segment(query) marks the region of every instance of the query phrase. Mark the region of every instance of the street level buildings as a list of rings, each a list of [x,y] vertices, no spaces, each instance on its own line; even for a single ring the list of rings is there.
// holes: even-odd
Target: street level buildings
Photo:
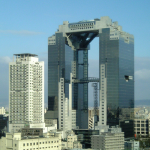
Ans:
[[[134,132],[136,136],[142,137],[146,137],[150,136],[150,120],[148,119],[134,119]]]
[[[44,62],[39,62],[38,59],[37,55],[28,53],[23,53],[25,54],[14,54],[15,58],[13,58],[13,62],[9,62],[9,132],[17,132],[22,128],[27,127],[27,126],[31,128],[43,128],[44,126]]]
[[[124,150],[124,134],[125,133],[121,132],[121,128],[111,127],[113,128],[109,128],[108,131],[109,132],[101,132],[100,135],[92,135],[91,140],[91,148],[97,150]]]
[[[62,142],[62,149],[65,149],[63,150],[68,149],[74,149],[75,148],[82,149],[82,145],[78,140],[78,136],[76,135],[72,132],[68,135],[67,134],[67,139],[63,141]]]
[[[125,141],[125,150],[140,150],[140,145],[139,141],[129,140],[131,141]]]
[[[100,131],[96,129],[96,130],[81,129],[77,129],[72,131],[78,136],[78,140],[82,145],[82,147],[86,149],[91,148],[91,136],[94,135],[99,135]]]
[[[7,132],[6,137],[2,137],[0,140],[0,146],[2,150],[33,150],[42,149],[47,150],[51,149],[52,150],[61,150],[61,134],[57,134],[47,133],[48,134],[42,137],[36,136],[21,136],[21,133],[8,133]]]

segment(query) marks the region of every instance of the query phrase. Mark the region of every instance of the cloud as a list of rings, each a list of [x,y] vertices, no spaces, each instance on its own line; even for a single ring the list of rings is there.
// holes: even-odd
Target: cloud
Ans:
[[[146,69],[140,69],[142,70],[135,71],[135,75],[137,79],[146,80],[150,79],[150,70]]]
[[[150,91],[149,93],[150,85],[150,64],[149,66],[150,62],[150,57],[135,57],[135,100],[139,100],[150,99]]]
[[[150,79],[150,64],[149,66],[150,62],[150,58],[148,57],[135,57],[135,79],[140,80],[138,79],[143,80],[145,80],[146,81]]]
[[[18,30],[20,31],[14,30],[0,30],[0,33],[8,34],[19,35],[26,35],[27,36],[38,35],[45,34],[43,32],[39,32],[24,30]]]
[[[150,57],[135,57],[135,71],[143,69],[150,69],[150,64],[149,66],[150,62]]]
[[[5,64],[3,63],[7,64],[13,60],[9,57],[7,56],[3,57],[0,57],[0,63]]]

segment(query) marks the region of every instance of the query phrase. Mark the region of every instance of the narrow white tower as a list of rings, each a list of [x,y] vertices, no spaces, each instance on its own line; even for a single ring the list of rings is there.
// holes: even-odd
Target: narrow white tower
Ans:
[[[37,55],[28,53],[23,53],[25,54],[14,54],[15,57],[16,55],[16,59],[9,63],[9,114],[10,112],[9,121],[9,132],[16,132],[22,128],[27,126],[31,128],[43,128],[44,126],[44,62],[38,62],[38,58]]]

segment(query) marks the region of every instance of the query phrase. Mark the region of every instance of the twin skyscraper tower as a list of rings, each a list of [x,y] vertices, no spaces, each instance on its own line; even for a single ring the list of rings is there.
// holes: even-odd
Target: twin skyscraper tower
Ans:
[[[58,30],[56,31],[54,35],[48,38],[48,111],[50,111],[50,118],[58,120],[58,126],[60,129],[77,127],[80,129],[88,129],[88,82],[99,82],[99,123],[102,125],[108,125],[112,126],[132,122],[134,103],[134,37],[130,34],[123,31],[121,26],[119,26],[117,22],[113,22],[109,17],[101,17],[100,19],[88,20],[75,23],[70,23],[64,20],[63,25],[60,25]],[[90,48],[90,42],[97,37],[99,38],[99,78],[90,78],[88,75],[88,51]]]

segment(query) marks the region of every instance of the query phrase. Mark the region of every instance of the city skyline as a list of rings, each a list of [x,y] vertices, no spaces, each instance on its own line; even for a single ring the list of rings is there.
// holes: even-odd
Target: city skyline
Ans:
[[[134,7],[135,2],[128,1],[124,2],[120,2],[112,4],[114,2],[106,2],[102,3],[98,2],[97,5],[110,5],[106,11],[101,7],[99,11],[97,10],[91,14],[86,13],[91,6],[99,7],[94,5],[92,5],[90,1],[85,10],[84,9],[85,13],[82,14],[82,9],[80,15],[75,15],[77,10],[73,9],[69,14],[64,10],[62,14],[56,13],[52,15],[53,9],[49,12],[47,11],[49,10],[46,3],[42,3],[40,7],[40,1],[34,8],[34,13],[28,9],[28,5],[32,6],[35,2],[28,3],[18,2],[16,7],[15,5],[16,3],[11,2],[11,6],[6,6],[6,2],[1,2],[1,9],[2,15],[0,27],[0,42],[1,40],[0,49],[0,69],[1,75],[0,84],[0,94],[2,95],[0,101],[7,101],[8,105],[8,62],[12,61],[12,55],[15,53],[23,53],[28,52],[38,54],[41,62],[43,59],[47,64],[47,37],[53,34],[60,24],[65,20],[69,20],[69,22],[75,22],[79,20],[89,20],[93,18],[98,18],[101,16],[109,16],[113,21],[117,20],[119,24],[123,25],[123,30],[128,32],[134,35],[135,39],[135,100],[144,99],[149,99],[150,95],[148,91],[150,87],[150,81],[149,77],[150,73],[150,68],[148,64],[150,63],[150,55],[148,42],[149,34],[148,28],[150,23],[147,19],[149,15],[148,12],[149,12],[148,7],[149,2],[147,0],[144,4],[142,1],[136,3],[136,7]],[[92,56],[89,59],[89,70],[91,70],[91,76],[93,76],[92,73],[97,71],[97,67],[94,62],[98,62],[98,49],[97,38],[91,44],[91,48],[89,56]],[[123,9],[125,13],[125,11],[128,7],[128,12],[123,16],[117,13]],[[47,103],[47,92],[45,88],[45,103]],[[57,6],[57,3],[53,2],[54,3],[48,2],[49,5]],[[71,2],[68,2],[67,7],[71,6]],[[131,5],[126,8],[123,6],[127,6],[128,2]],[[96,68],[90,69],[90,66],[94,66]],[[20,9],[24,6],[24,12]],[[41,8],[39,12],[35,8]],[[15,10],[17,7],[21,8]],[[135,11],[133,13],[133,6]],[[91,99],[93,98],[91,93]],[[142,90],[145,88],[144,92]],[[45,7],[45,10],[42,8]],[[114,9],[117,8],[117,11]],[[44,73],[47,75],[47,72]],[[47,76],[45,81],[46,83]],[[62,9],[60,6],[57,7],[61,8]],[[38,20],[40,17],[40,21]]]

